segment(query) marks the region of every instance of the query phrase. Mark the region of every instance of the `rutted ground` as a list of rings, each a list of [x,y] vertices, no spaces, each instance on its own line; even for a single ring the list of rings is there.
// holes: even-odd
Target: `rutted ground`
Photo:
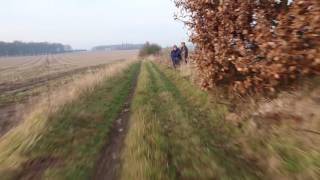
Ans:
[[[221,96],[202,91],[172,69],[150,61],[143,61],[139,75],[140,63],[134,64],[127,70],[114,76],[90,91],[71,102],[55,113],[50,116],[47,123],[48,129],[39,136],[34,136],[33,143],[13,146],[11,150],[18,150],[23,163],[18,166],[4,169],[2,165],[10,165],[12,158],[6,162],[0,160],[0,175],[4,175],[10,179],[28,178],[33,179],[123,179],[145,180],[154,179],[300,179],[316,179],[320,178],[319,149],[315,144],[319,143],[319,137],[314,133],[307,136],[310,141],[305,141],[301,134],[289,128],[279,126],[274,129],[253,129],[248,122],[242,121],[236,125],[227,121],[230,114],[230,102],[221,103]],[[9,153],[4,151],[2,158]],[[137,85],[134,89],[137,78]]]
[[[223,124],[223,117],[226,112],[226,107],[210,102],[210,98],[205,93],[194,87],[186,81],[176,75],[170,69],[163,73],[158,67],[151,63],[145,63],[143,67],[133,103],[131,122],[122,159],[123,165],[120,173],[121,179],[220,179],[246,179],[258,179],[261,174],[261,170],[257,168],[241,157],[241,153],[235,148],[228,147],[228,127]]]
[[[50,179],[87,179],[93,175],[95,165],[114,121],[124,105],[132,87],[139,70],[139,63],[136,63],[128,69],[120,73],[116,73],[100,84],[92,90],[84,91],[79,97],[60,107],[58,111],[50,115],[44,128],[43,123],[37,120],[28,121],[18,126],[22,126],[16,132],[14,131],[8,134],[1,139],[0,147],[2,151],[0,155],[0,177],[10,179],[39,179],[43,178]],[[33,134],[21,129],[22,127],[27,128],[28,122],[30,126],[35,123]],[[28,137],[19,137],[24,134]],[[42,117],[33,117],[36,118],[44,118]]]
[[[127,135],[128,125],[130,114],[131,104],[135,91],[138,78],[138,74],[136,73],[131,80],[130,84],[131,84],[129,95],[128,95],[120,113],[118,114],[117,118],[113,120],[113,124],[99,158],[95,166],[95,171],[91,179],[98,180],[105,180],[109,179],[112,180],[116,178],[120,167],[120,157],[126,135]],[[139,69],[140,71],[140,66]]]
[[[297,108],[304,104],[309,108],[305,110],[305,114],[313,114],[312,118],[296,124],[292,123],[292,118],[296,119],[297,115],[280,117],[277,111],[271,116],[264,117],[263,114],[253,121],[245,119],[251,117],[244,117],[235,123],[229,121],[230,113],[234,108],[232,103],[225,99],[219,93],[209,95],[194,86],[188,81],[170,68],[151,62],[144,62],[132,106],[132,114],[128,133],[122,155],[122,166],[118,177],[122,179],[231,179],[320,179],[320,166],[319,161],[320,155],[319,146],[320,138],[318,134],[319,122],[315,117],[319,117],[316,108],[320,105],[309,98],[301,99],[288,106]],[[261,104],[260,111],[263,106],[265,111],[275,104],[269,104],[269,108]],[[289,123],[280,123],[281,118]],[[261,123],[269,125],[261,128]],[[273,121],[279,121],[279,123],[272,125]],[[302,129],[306,127],[314,131]],[[221,104],[222,100],[227,102]],[[257,110],[257,106],[253,109]]]

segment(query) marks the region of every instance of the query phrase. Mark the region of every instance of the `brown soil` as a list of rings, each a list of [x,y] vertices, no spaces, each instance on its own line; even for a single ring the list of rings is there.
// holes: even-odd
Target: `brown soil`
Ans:
[[[136,78],[134,84],[131,88],[129,96],[127,98],[126,102],[123,107],[121,112],[117,117],[116,121],[114,121],[112,129],[108,136],[106,140],[107,142],[104,147],[102,151],[99,159],[96,165],[95,172],[92,179],[95,180],[112,180],[117,179],[117,171],[120,167],[120,158],[121,152],[124,142],[125,137],[127,133],[130,114],[130,106],[134,95],[134,91],[136,86],[138,76]]]
[[[37,180],[42,179],[42,177],[46,169],[50,167],[59,165],[61,161],[59,159],[51,157],[42,157],[40,158],[28,161],[23,164],[22,165],[21,171],[18,173],[14,179],[19,180]]]
[[[17,124],[18,118],[14,118],[15,116],[19,116],[16,113],[17,110],[16,105],[12,104],[4,107],[0,107],[0,137],[6,133],[9,130],[16,124]]]

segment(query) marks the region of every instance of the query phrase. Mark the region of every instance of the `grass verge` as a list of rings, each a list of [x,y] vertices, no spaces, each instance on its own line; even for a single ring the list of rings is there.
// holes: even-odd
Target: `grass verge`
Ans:
[[[227,142],[231,142],[228,135],[233,131],[223,124],[224,116],[227,111],[226,106],[216,104],[213,98],[192,85],[186,80],[182,78],[173,71],[165,68],[160,69],[155,65],[146,61],[143,65],[133,103],[129,130],[122,156],[122,162],[121,179],[259,179],[262,175],[261,170],[241,157],[241,152],[235,147],[229,147]]]
[[[223,108],[233,109],[234,102],[214,96],[220,96],[223,94],[217,90],[215,95],[211,93],[211,97],[196,98],[198,93],[191,84],[181,78],[183,72],[179,74],[164,66],[160,65],[153,65],[162,76],[174,93],[178,102],[184,107],[186,113],[196,114],[198,111],[193,109],[203,109],[204,111],[197,116],[203,118],[193,126],[198,127],[202,140],[213,147],[216,163],[227,173],[224,175],[219,175],[218,179],[250,179],[254,178],[263,179],[319,179],[320,175],[319,157],[320,153],[319,148],[320,136],[315,133],[319,132],[319,112],[315,107],[319,107],[317,83],[314,79],[310,90],[309,85],[303,84],[300,86],[306,88],[305,92],[297,91],[295,95],[279,97],[271,103],[258,104],[240,105],[239,106],[249,107],[259,115],[251,116],[243,116],[250,119],[229,119],[229,112],[225,111],[224,115],[214,118],[213,115],[210,119],[219,121],[209,121],[201,116],[207,114],[211,111],[215,114],[218,115],[222,106],[220,102],[223,101],[229,102]],[[272,115],[268,116],[268,109]],[[308,132],[309,128],[314,131]],[[292,121],[299,121],[297,124]],[[236,113],[246,113],[240,111]],[[263,116],[263,112],[267,115]],[[237,117],[242,117],[237,114]]]

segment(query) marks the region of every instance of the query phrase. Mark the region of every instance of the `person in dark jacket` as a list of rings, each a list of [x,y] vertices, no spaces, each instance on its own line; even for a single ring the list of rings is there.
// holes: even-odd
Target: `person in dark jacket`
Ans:
[[[188,61],[189,51],[184,41],[183,43],[182,41],[181,46],[181,50],[180,48],[182,61],[186,63],[187,65]]]
[[[173,65],[174,68],[177,69],[175,68],[179,65],[181,58],[181,52],[179,48],[175,45],[174,44],[173,49],[171,52],[171,58]]]

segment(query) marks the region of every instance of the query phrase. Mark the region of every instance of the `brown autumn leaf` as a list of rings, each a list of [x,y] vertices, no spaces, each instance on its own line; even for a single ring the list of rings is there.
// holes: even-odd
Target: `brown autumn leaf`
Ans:
[[[280,4],[273,0],[256,1],[248,0],[175,0],[177,7],[183,10],[185,14],[181,14],[181,18],[186,17],[185,22],[190,29],[192,34],[190,38],[197,47],[193,56],[198,69],[200,78],[204,89],[209,89],[221,84],[227,84],[233,92],[244,94],[250,91],[273,91],[289,82],[288,79],[295,79],[298,77],[306,77],[320,74],[320,0],[304,0],[294,1],[289,5],[284,1],[280,1]]]

